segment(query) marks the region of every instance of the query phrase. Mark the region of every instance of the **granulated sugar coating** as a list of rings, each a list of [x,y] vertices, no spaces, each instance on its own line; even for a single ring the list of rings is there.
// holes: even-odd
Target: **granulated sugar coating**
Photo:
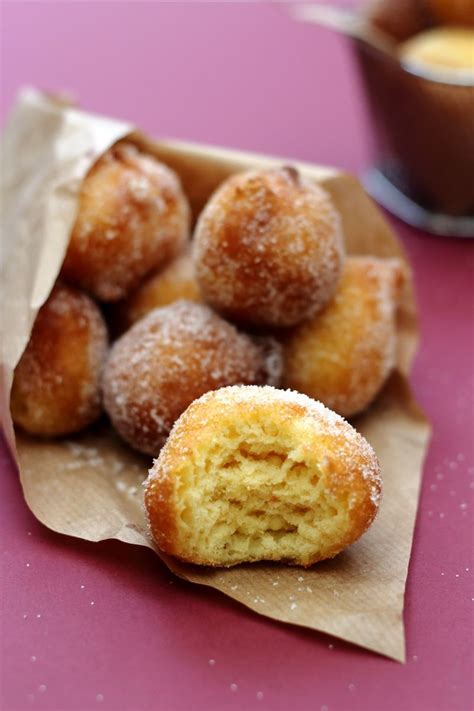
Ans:
[[[344,258],[344,250],[340,218],[327,193],[319,186],[303,179],[294,168],[284,167],[278,170],[251,171],[232,176],[212,196],[200,216],[195,232],[194,251],[197,278],[205,300],[225,315],[238,322],[276,327],[294,325],[314,315],[330,300],[338,283]]]
[[[279,345],[273,340],[253,340],[226,322],[205,305],[184,301],[178,301],[166,307],[156,309],[136,324],[123,336],[113,346],[104,374],[104,405],[120,435],[136,449],[148,454],[157,455],[175,421],[194,399],[209,391],[226,385],[277,382],[281,371],[281,354]]]
[[[396,313],[405,277],[403,264],[397,259],[378,259],[374,257],[349,257],[346,261],[341,281],[334,298],[321,314],[293,330],[285,339],[284,354],[285,358],[284,379],[285,386],[303,392],[322,402],[342,415],[349,417],[365,409],[376,396],[395,364],[397,342]]]
[[[141,282],[145,275],[165,263],[182,249],[188,238],[190,222],[190,209],[176,174],[152,157],[139,152],[132,144],[124,142],[113,147],[95,164],[83,182],[79,202],[78,216],[73,229],[62,272],[64,278],[92,293],[98,300],[115,301],[124,297]]]
[[[340,416],[302,394],[268,387],[234,386],[210,392],[191,404],[175,425],[146,482],[145,503],[152,536],[160,550],[189,562],[217,566],[226,566],[262,560],[282,561],[307,566],[319,560],[332,557],[359,538],[371,523],[377,512],[381,490],[380,469],[374,452],[365,439]],[[288,608],[295,611],[299,604],[290,595]]]
[[[58,283],[37,316],[28,344],[16,368],[11,397],[11,409],[14,422],[28,432],[36,435],[57,436],[79,431],[95,420],[101,412],[100,377],[107,350],[107,330],[99,309],[88,296],[66,285]]]

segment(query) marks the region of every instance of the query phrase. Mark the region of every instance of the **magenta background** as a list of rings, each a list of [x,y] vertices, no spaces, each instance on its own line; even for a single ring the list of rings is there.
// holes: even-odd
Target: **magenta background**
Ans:
[[[3,595],[1,657],[2,711],[37,709],[63,711],[101,709],[109,711],[258,709],[265,710],[464,711],[472,707],[472,568],[471,549],[473,476],[473,245],[425,235],[392,220],[414,263],[424,341],[412,377],[415,394],[434,423],[434,435],[426,465],[406,598],[407,662],[404,666],[320,634],[300,630],[261,618],[217,593],[177,581],[150,551],[115,543],[89,544],[51,533],[36,522],[24,504],[16,474],[4,447],[1,451]],[[282,5],[77,2],[73,3],[5,2],[3,6],[1,117],[12,103],[18,86],[28,83],[50,90],[72,89],[88,109],[131,120],[152,134],[220,144],[337,165],[358,173],[368,163],[367,126],[351,56],[343,40],[327,31],[290,22]]]

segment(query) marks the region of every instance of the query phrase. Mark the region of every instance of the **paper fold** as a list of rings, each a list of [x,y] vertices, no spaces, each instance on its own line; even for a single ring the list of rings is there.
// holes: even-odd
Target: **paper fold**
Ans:
[[[2,195],[4,209],[2,219],[4,265],[2,284],[6,316],[2,336],[0,408],[4,432],[18,463],[25,499],[36,518],[54,531],[92,541],[112,538],[154,549],[146,527],[141,483],[152,461],[131,451],[112,431],[105,418],[90,431],[66,440],[46,441],[13,432],[9,410],[9,396],[13,370],[27,342],[37,310],[46,299],[59,272],[76,212],[80,182],[95,160],[116,141],[128,135],[179,173],[196,217],[215,186],[236,170],[292,162],[308,177],[321,183],[331,194],[342,216],[349,253],[406,257],[387,223],[354,178],[329,168],[215,148],[172,142],[153,142],[138,133],[129,124],[86,114],[29,89],[20,96],[5,132]],[[429,425],[413,399],[406,379],[419,339],[412,285],[409,278],[399,317],[399,348],[397,369],[372,408],[353,423],[373,446],[381,462],[384,482],[384,499],[375,524],[359,542],[333,560],[318,564],[309,570],[265,564],[214,570],[185,565],[161,555],[170,569],[187,580],[215,588],[261,614],[274,619],[325,632],[401,661],[404,660],[403,598],[414,527],[423,460],[429,437]]]

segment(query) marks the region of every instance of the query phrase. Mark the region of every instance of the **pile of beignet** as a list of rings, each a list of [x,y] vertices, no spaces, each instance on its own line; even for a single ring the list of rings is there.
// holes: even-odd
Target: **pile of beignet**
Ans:
[[[377,460],[370,446],[341,416],[350,417],[369,407],[395,365],[397,341],[396,314],[404,282],[404,266],[400,260],[346,256],[340,216],[326,191],[291,167],[234,174],[218,188],[200,214],[191,240],[191,211],[177,174],[128,141],[121,141],[100,158],[83,181],[75,223],[59,279],[37,317],[29,343],[15,371],[11,400],[13,422],[31,435],[64,436],[87,428],[105,411],[117,433],[136,450],[157,457],[146,486],[145,502],[153,539],[162,550],[192,562],[227,566],[244,561],[278,560],[305,565],[335,555],[365,532],[376,514],[381,487]],[[108,331],[122,334],[109,345]]]

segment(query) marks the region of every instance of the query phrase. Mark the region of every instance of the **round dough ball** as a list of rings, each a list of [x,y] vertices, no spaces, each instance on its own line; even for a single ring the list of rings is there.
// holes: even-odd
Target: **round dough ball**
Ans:
[[[153,539],[163,552],[195,564],[226,566],[263,560],[279,561],[306,566],[335,555],[358,539],[371,524],[377,511],[381,490],[380,471],[375,453],[365,439],[340,417],[322,405],[299,393],[277,390],[271,387],[236,386],[209,393],[193,403],[179,419],[153,467],[146,483],[145,506]]]
[[[321,314],[297,328],[289,335],[284,346],[284,385],[304,393],[317,400],[344,416],[349,417],[365,409],[376,396],[395,364],[397,340],[396,323],[396,311],[404,276],[403,264],[398,259],[383,260],[373,257],[348,257],[340,286],[334,299]]]
[[[11,399],[11,410],[14,423],[29,433],[46,436],[59,436],[79,431],[94,421],[102,412],[100,384],[102,366],[107,354],[107,330],[99,309],[88,296],[68,286],[58,283],[37,315],[29,342],[15,370]]]
[[[135,449],[156,456],[164,443],[174,422],[192,401],[206,392],[228,384],[270,382],[279,367],[281,373],[281,355],[278,363],[278,351],[260,345],[215,314],[208,306],[182,300],[154,310],[138,322],[113,345],[104,374],[104,399],[105,407],[117,431]]]
[[[464,71],[471,72],[474,78],[474,30],[450,27],[438,27],[421,33],[400,45],[399,55],[403,63],[412,69],[431,70],[436,69],[456,71]]]
[[[462,26],[474,26],[474,4],[473,0],[427,0],[428,6],[432,13],[435,20],[440,23],[447,24],[452,24]]]
[[[186,251],[173,260],[166,266],[150,276],[124,301],[118,304],[115,316],[121,330],[124,331],[141,318],[155,308],[165,306],[181,299],[198,302],[203,301],[195,275],[194,265],[190,251]]]
[[[119,143],[99,159],[85,178],[81,189],[78,214],[71,236],[62,272],[64,278],[86,290],[101,301],[115,301],[123,298],[140,283],[144,276],[166,262],[181,251],[188,238],[190,222],[190,209],[176,174],[151,156],[141,153],[131,143]]]
[[[294,325],[315,314],[330,300],[337,286],[344,258],[344,250],[340,218],[328,195],[321,187],[302,178],[294,168],[285,167],[278,170],[250,171],[232,176],[213,194],[200,216],[195,231],[194,250],[197,278],[205,300],[224,315],[237,322],[259,326],[281,327]]]

